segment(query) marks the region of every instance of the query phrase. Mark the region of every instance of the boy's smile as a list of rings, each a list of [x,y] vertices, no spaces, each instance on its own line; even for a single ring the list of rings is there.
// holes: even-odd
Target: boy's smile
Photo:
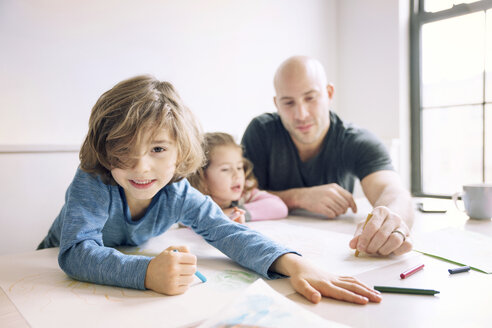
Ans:
[[[145,189],[151,187],[153,183],[157,181],[156,179],[150,180],[144,180],[134,179],[129,181],[135,188],[140,189]]]

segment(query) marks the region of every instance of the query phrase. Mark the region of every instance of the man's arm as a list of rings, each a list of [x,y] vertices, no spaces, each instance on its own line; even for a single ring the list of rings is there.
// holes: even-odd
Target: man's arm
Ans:
[[[400,178],[396,172],[388,170],[384,170],[375,172],[367,176],[360,182],[365,195],[373,207],[383,206],[387,207],[394,212],[399,214],[405,222],[407,226],[411,228],[413,224],[414,215],[411,197],[410,193],[402,186]]]
[[[314,213],[325,215],[329,218],[333,218],[346,212],[350,207],[354,213],[357,212],[357,207],[351,193],[341,187],[337,184],[333,183],[318,186],[302,188],[295,188],[282,191],[269,191],[272,193],[280,197],[286,204],[290,210],[301,208]]]
[[[361,184],[363,190],[367,198],[374,208],[372,212],[373,216],[364,229],[362,229],[362,224],[359,225],[354,237],[350,243],[351,247],[371,254],[378,253],[382,255],[387,255],[392,253],[401,254],[408,252],[412,249],[412,244],[410,238],[410,228],[412,227],[414,217],[411,197],[409,192],[403,188],[398,174],[393,171],[387,170],[383,170],[372,173],[362,179]]]

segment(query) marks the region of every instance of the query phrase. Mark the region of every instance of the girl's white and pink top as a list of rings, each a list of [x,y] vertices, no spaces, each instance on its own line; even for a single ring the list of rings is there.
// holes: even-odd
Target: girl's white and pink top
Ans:
[[[239,201],[238,206],[246,210],[246,221],[255,221],[277,219],[285,218],[288,214],[288,208],[281,198],[273,194],[255,188],[243,196]]]

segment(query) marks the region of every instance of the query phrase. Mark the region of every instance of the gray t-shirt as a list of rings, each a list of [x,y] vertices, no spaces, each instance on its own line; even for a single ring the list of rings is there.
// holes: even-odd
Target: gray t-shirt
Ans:
[[[308,187],[331,183],[336,183],[352,193],[356,176],[361,180],[366,176],[380,170],[393,170],[390,157],[385,147],[377,137],[367,130],[345,123],[334,113],[330,111],[330,127],[324,139],[320,152],[314,157],[305,162],[301,161],[296,148],[289,134],[283,125],[277,113],[266,113],[254,118],[247,128],[242,139],[245,155],[254,165],[254,174],[258,180],[260,189],[276,191],[294,188]]]

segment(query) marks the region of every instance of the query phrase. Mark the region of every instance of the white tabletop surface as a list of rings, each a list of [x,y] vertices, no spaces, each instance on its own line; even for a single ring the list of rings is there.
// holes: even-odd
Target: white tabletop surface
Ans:
[[[474,271],[450,276],[447,270],[452,264],[419,254],[415,256],[408,256],[382,267],[358,274],[355,276],[370,286],[380,285],[428,288],[439,290],[440,294],[433,296],[393,294],[383,294],[383,300],[380,304],[356,305],[325,298],[317,306],[310,303],[297,294],[289,292],[284,286],[271,285],[276,289],[301,306],[329,320],[355,327],[492,327],[492,276]],[[465,215],[460,213],[449,201],[447,214],[424,214],[417,211],[412,235],[417,236],[447,227],[451,227],[479,233],[492,237],[492,220],[471,220]],[[353,234],[356,223],[363,219],[369,207],[362,201],[358,214],[348,214],[331,221],[305,213],[292,215],[288,219],[277,221],[280,225],[287,223],[292,227],[305,227],[322,231],[333,231],[345,234]],[[24,317],[21,309],[17,309],[14,303],[8,298],[9,290],[0,290],[0,327],[27,327],[31,324]],[[403,280],[399,279],[399,274],[410,267],[422,263],[426,266],[421,272]],[[13,255],[0,256],[0,266],[6,266]],[[18,255],[36,257],[37,252]],[[0,281],[7,279],[1,270]],[[58,322],[53,318],[53,327]],[[197,255],[200,264],[200,250]]]

